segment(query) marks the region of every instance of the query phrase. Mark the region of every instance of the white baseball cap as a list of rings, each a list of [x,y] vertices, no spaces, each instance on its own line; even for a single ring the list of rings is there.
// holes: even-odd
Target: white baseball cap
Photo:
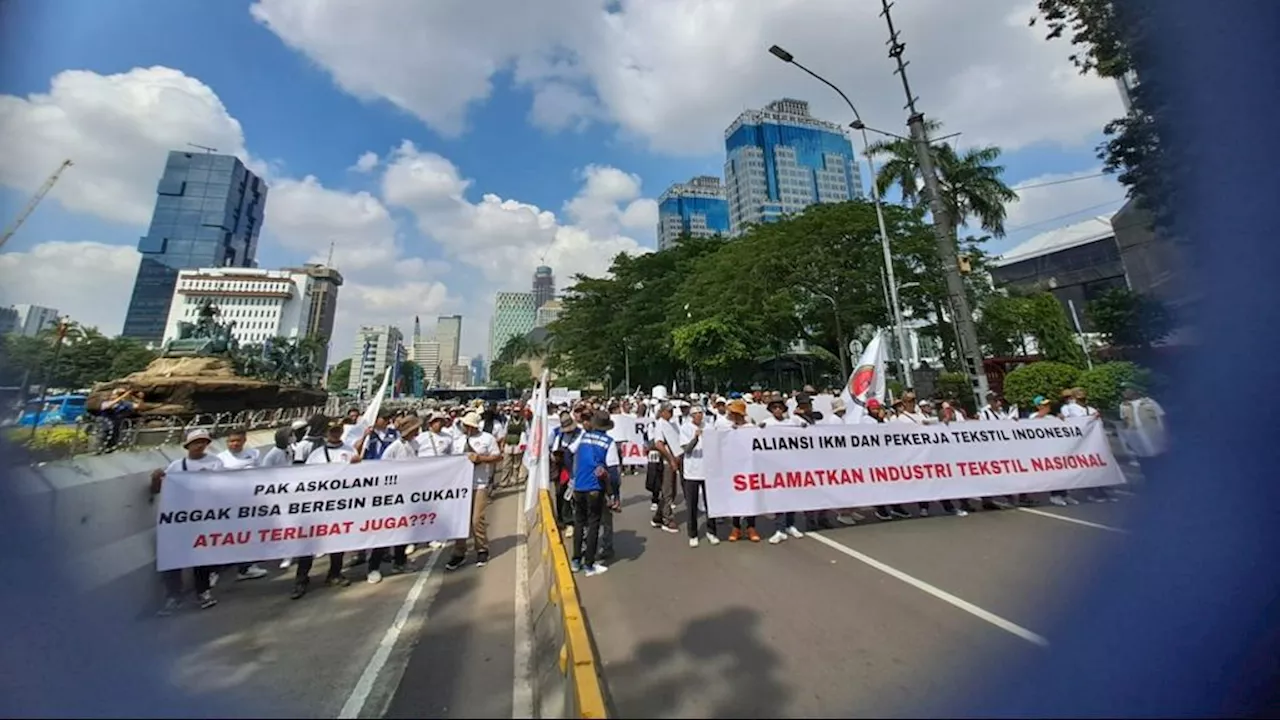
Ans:
[[[212,438],[208,430],[202,428],[198,428],[187,433],[183,445],[184,448],[189,446],[195,442],[202,441],[211,442]]]

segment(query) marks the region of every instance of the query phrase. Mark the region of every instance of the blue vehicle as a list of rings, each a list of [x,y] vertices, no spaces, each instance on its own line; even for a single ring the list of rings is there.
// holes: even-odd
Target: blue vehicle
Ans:
[[[28,427],[35,425],[38,414],[40,426],[76,423],[85,412],[87,396],[67,394],[48,397],[43,400],[43,410],[40,399],[29,401],[20,413],[18,425]]]

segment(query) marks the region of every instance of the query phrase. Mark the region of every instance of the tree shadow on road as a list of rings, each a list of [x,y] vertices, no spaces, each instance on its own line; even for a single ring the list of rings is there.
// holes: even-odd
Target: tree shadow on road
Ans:
[[[691,621],[682,628],[672,628],[673,639],[643,643],[629,659],[609,665],[605,670],[606,698],[612,714],[621,717],[680,717],[753,718],[782,716],[791,694],[778,677],[782,659],[775,649],[759,637],[759,616],[756,611],[743,607],[731,607],[716,614]]]

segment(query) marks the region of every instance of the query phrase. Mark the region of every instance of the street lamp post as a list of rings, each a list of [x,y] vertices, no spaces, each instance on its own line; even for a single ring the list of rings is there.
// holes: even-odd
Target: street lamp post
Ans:
[[[778,45],[774,45],[768,50],[774,56],[787,63],[795,66],[835,91],[847,104],[855,118],[850,127],[860,132],[863,148],[863,153],[870,173],[871,193],[876,214],[890,293],[890,300],[899,350],[902,383],[908,388],[913,387],[910,367],[906,359],[906,341],[901,310],[895,283],[891,251],[881,202],[876,184],[876,169],[870,152],[866,126],[863,122],[856,107],[840,88],[795,60],[794,56]]]

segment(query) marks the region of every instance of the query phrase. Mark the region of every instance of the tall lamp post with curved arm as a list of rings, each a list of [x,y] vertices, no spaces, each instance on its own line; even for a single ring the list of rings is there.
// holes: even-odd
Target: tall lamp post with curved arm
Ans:
[[[863,154],[870,172],[871,192],[877,218],[890,295],[890,300],[899,354],[901,370],[901,379],[905,387],[913,387],[911,372],[908,356],[905,332],[894,273],[890,246],[880,198],[875,184],[876,170],[873,160],[869,152],[869,143],[866,126],[861,119],[859,112],[849,98],[840,88],[795,60],[794,55],[777,45],[768,48],[770,53],[784,62],[795,66],[835,91],[846,102],[854,117],[854,121],[850,124],[851,128],[860,132],[863,146]]]

